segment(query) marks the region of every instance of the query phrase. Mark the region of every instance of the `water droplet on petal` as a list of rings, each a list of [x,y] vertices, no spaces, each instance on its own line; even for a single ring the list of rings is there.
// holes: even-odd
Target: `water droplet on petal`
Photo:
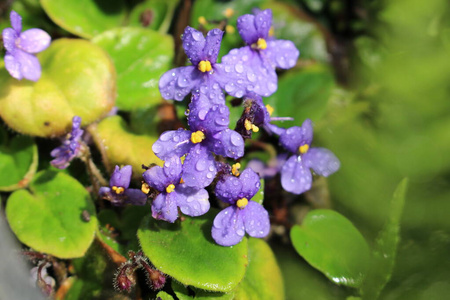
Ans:
[[[236,72],[241,73],[244,71],[244,68],[242,64],[239,63],[235,65],[235,68]]]

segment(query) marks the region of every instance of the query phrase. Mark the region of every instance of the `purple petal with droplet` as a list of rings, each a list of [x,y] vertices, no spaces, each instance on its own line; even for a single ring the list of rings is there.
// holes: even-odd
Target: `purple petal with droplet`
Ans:
[[[205,46],[203,50],[203,55],[207,61],[208,60],[212,64],[216,63],[217,57],[219,53],[223,34],[222,30],[216,28],[211,30],[207,33]]]
[[[178,196],[176,192],[168,193],[163,193],[159,194],[152,203],[152,217],[159,220],[164,220],[173,223],[178,218],[177,199]]]
[[[141,190],[137,189],[126,189],[124,193],[125,199],[125,203],[135,205],[142,206],[146,204],[147,200],[147,195],[142,192]]]
[[[262,238],[268,235],[270,228],[270,221],[268,213],[263,206],[258,203],[253,201],[249,201],[246,207],[241,212],[244,223],[245,230],[250,236],[258,238]]]
[[[280,141],[281,145],[289,151],[293,153],[297,153],[299,147],[306,144],[309,145],[312,143],[313,136],[313,132],[312,123],[310,119],[306,119],[303,123],[301,127],[295,126],[289,128],[284,131],[280,136]]]
[[[245,229],[243,219],[241,215],[239,209],[233,206],[229,206],[223,210],[215,217],[211,233],[213,238],[217,244],[224,246],[230,246],[238,244],[241,241],[245,234]]]
[[[19,36],[22,30],[22,18],[19,14],[14,11],[11,11],[10,15],[10,19],[12,27],[16,32]]]
[[[164,162],[163,166],[163,170],[168,182],[172,184],[176,185],[180,182],[182,170],[182,164],[180,158],[177,156],[172,156]]]
[[[242,157],[244,154],[244,141],[241,135],[235,131],[230,129],[226,129],[215,134],[206,141],[208,149],[217,155],[229,157],[235,159]]]
[[[222,179],[217,182],[215,190],[216,197],[224,202],[232,204],[235,204],[236,201],[243,197],[242,190],[243,189],[242,182],[238,177],[231,175],[225,175]]]
[[[237,28],[240,35],[244,42],[248,45],[250,45],[256,42],[259,38],[257,30],[255,26],[255,16],[250,14],[246,14],[241,16],[237,19]]]
[[[172,156],[176,156],[180,157],[187,153],[193,145],[190,141],[191,134],[192,132],[187,130],[181,129],[170,131],[165,131],[153,145],[152,149],[156,156],[163,160],[169,159]]]
[[[258,37],[258,38],[262,38],[267,39],[270,28],[272,24],[272,10],[270,9],[266,9],[261,11],[256,14],[254,19],[255,21],[255,26],[257,31]]]
[[[203,188],[209,185],[214,179],[217,171],[214,158],[212,154],[202,143],[198,143],[189,152],[186,156],[183,167],[183,180],[187,186],[199,188]]]
[[[176,191],[178,195],[177,201],[178,200],[177,204],[180,208],[183,214],[191,216],[199,216],[204,214],[210,210],[209,196],[208,192],[204,189],[200,189],[189,187],[184,184],[177,185]]]
[[[11,28],[5,28],[2,33],[3,40],[4,46],[7,51],[13,54],[16,48],[15,42],[18,37],[18,34]]]
[[[195,101],[193,100],[189,106],[190,111],[188,119],[188,123],[190,127],[192,132],[200,131],[204,132],[207,136],[211,136],[220,131],[227,129],[229,124],[229,117],[230,113],[228,107],[225,105],[212,105],[209,103],[203,103],[200,101]]]
[[[258,175],[251,169],[250,168],[246,168],[239,176],[239,180],[240,180],[242,185],[241,196],[239,197],[244,197],[248,199],[252,198],[258,191],[260,187],[260,179]]]
[[[313,169],[315,173],[321,176],[325,176],[326,177],[332,174],[338,170],[340,166],[340,162],[338,158],[329,150],[324,148],[314,148],[309,149],[309,151],[302,156],[303,161],[305,166]]]
[[[205,46],[206,42],[205,38],[203,35],[203,33],[191,27],[187,26],[184,31],[182,38],[183,47],[186,54],[195,68],[198,64],[203,58],[203,50]]]
[[[44,50],[49,46],[51,42],[51,38],[49,34],[44,31],[40,29],[30,29],[25,31],[20,34],[20,39],[18,45],[19,48],[28,53],[36,53],[40,52]]]
[[[296,64],[299,56],[299,52],[294,43],[290,41],[286,40],[272,40],[267,42],[267,47],[264,51],[265,55],[270,59],[272,63],[276,65],[276,67],[284,69],[288,69],[294,67]]]
[[[281,170],[281,183],[283,188],[287,191],[296,194],[300,194],[307,191],[311,188],[312,180],[312,176],[310,170],[304,166],[300,156],[292,155],[286,162],[283,166]]]
[[[164,192],[167,186],[171,183],[167,177],[162,167],[158,166],[154,166],[143,173],[143,178],[146,183],[150,186],[161,192]]]
[[[132,167],[131,165],[127,165],[121,168],[120,168],[116,164],[113,174],[111,175],[110,182],[110,187],[116,186],[125,188],[125,189],[129,187],[132,174]]]
[[[7,52],[4,59],[5,65],[5,67],[13,78],[15,78],[19,80],[23,79],[23,76],[21,72],[21,66],[18,60],[12,55]]]
[[[200,81],[202,78],[201,73],[196,67],[192,66],[186,66],[173,69],[168,71],[162,75],[159,81],[159,89],[161,94],[164,99],[169,100],[175,100],[179,101],[183,100],[185,96],[189,94],[195,87],[199,85]]]
[[[23,78],[27,79],[31,81],[36,81],[40,78],[41,74],[41,67],[39,61],[34,55],[30,54],[27,53],[19,49],[16,50],[14,54],[14,58],[20,63],[20,71],[23,77]]]

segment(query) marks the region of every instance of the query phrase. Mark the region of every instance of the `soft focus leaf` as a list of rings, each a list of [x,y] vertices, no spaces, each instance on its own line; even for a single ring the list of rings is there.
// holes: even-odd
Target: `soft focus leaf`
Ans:
[[[31,138],[24,136],[18,136],[14,137],[9,141],[7,141],[7,132],[2,128],[0,128],[0,191],[11,191],[28,186],[37,169],[38,163],[38,156],[36,144],[34,142]]]
[[[363,297],[363,299],[377,299],[386,284],[390,279],[392,274],[396,257],[398,244],[400,239],[400,225],[408,182],[405,178],[398,186],[394,193],[391,203],[389,219],[380,233],[376,241],[375,247],[373,250],[373,258],[371,262],[371,269],[361,289]]]
[[[172,289],[174,290],[175,294],[179,300],[190,300],[194,299],[211,300],[217,299],[224,300],[230,300],[234,299],[235,295],[233,291],[229,293],[225,293],[217,292],[207,291],[200,289],[189,287],[189,289],[176,281],[172,281]],[[193,293],[194,295],[190,294]]]
[[[109,54],[113,61],[117,72],[117,108],[124,110],[132,110],[138,108],[144,108],[158,104],[162,101],[158,86],[159,79],[163,73],[170,69],[174,55],[174,47],[172,37],[148,29],[136,28],[117,28],[106,32],[95,37],[92,41],[104,49]]]
[[[8,199],[6,209],[6,215],[12,230],[20,241],[35,250],[53,255],[60,258],[73,258],[83,256],[93,240],[97,224],[95,209],[88,192],[77,180],[63,173],[51,171],[40,171],[33,179],[28,190],[17,190]],[[90,215],[90,221],[85,221],[82,217],[82,213],[86,210]]]
[[[301,256],[313,266],[325,274],[328,278],[336,283],[352,287],[359,287],[362,283],[367,271],[370,255],[368,246],[363,237],[350,221],[340,214],[331,210],[324,210],[320,209],[309,212],[305,218],[301,226],[295,225],[291,230],[291,239],[294,247]]]
[[[161,162],[154,154],[152,150],[153,143],[157,140],[157,136],[152,136],[141,134],[136,134],[130,130],[124,120],[119,116],[112,116],[103,120],[90,130],[95,142],[102,153],[103,159],[111,171],[115,165],[132,165],[133,169],[133,176],[138,177],[143,173],[142,164],[147,165],[154,163],[160,164]]]
[[[87,41],[78,39],[60,39],[53,42],[49,48],[38,55],[42,68],[42,76],[36,83],[26,80],[19,81],[11,77],[5,69],[0,69],[0,115],[8,126],[19,132],[42,137],[51,137],[63,135],[71,126],[73,115],[81,116],[83,125],[88,124],[106,115],[113,107],[116,95],[115,89],[116,77],[113,65],[107,54],[99,47]]]
[[[147,0],[137,5],[136,5],[130,13],[129,20],[129,26],[147,27],[155,30],[159,29],[165,20],[166,15],[171,13],[171,12],[175,7],[178,4],[179,0]]]
[[[174,278],[182,284],[213,291],[229,292],[235,288],[244,276],[248,262],[247,255],[247,239],[243,239],[240,244],[230,247],[224,247],[216,244],[211,237],[211,229],[215,213],[210,211],[208,214],[194,218],[187,217],[182,221],[171,224],[167,222],[154,220],[150,215],[144,219],[138,231],[138,236],[142,249],[156,268]]]
[[[122,25],[126,13],[124,0],[66,0],[62,1],[58,0],[41,0],[41,4],[48,15],[55,23],[73,34],[86,38],[90,38],[106,30]]]
[[[275,257],[269,245],[264,240],[255,238],[249,238],[248,246],[249,250],[248,254],[249,264],[247,271],[243,280],[239,285],[235,292],[235,299],[241,299],[245,300],[256,299],[254,300],[263,299],[272,300],[279,299],[281,300],[285,298],[282,274]]]

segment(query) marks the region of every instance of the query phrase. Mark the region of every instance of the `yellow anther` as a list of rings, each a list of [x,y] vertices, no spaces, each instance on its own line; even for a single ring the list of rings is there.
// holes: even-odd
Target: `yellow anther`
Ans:
[[[252,125],[252,131],[256,133],[257,132],[259,131],[259,127],[253,124]]]
[[[173,184],[171,184],[166,187],[166,192],[169,193],[173,192],[175,188],[175,185]]]
[[[265,106],[270,116],[273,114],[274,110],[274,108],[268,104]]]
[[[303,145],[299,147],[299,152],[302,154],[306,153],[309,149],[309,145],[307,144]]]
[[[148,184],[147,183],[143,183],[141,186],[141,191],[146,194],[148,194],[150,192],[150,188]]]
[[[240,208],[242,209],[247,206],[248,202],[248,199],[246,198],[242,198],[238,200],[237,199],[236,205]]]
[[[212,67],[210,62],[209,61],[205,61],[203,60],[199,62],[198,66],[198,70],[200,70],[202,72],[208,72],[212,70]]]
[[[234,12],[235,11],[231,8],[227,8],[224,12],[224,16],[227,18],[231,18],[229,17],[233,16]]]
[[[123,194],[125,190],[123,187],[121,187],[113,186],[112,189],[116,194]]]
[[[270,37],[274,36],[274,28],[272,25],[269,30],[268,36]]]
[[[201,131],[196,131],[191,134],[191,138],[190,139],[192,143],[196,144],[202,142],[205,138],[205,136],[203,132]]]
[[[238,176],[240,175],[239,169],[241,168],[241,164],[239,163],[235,163],[237,164],[233,164],[232,167],[232,174],[237,177]]]
[[[261,38],[260,37],[257,41],[256,45],[258,49],[263,50],[267,48],[267,44],[265,40],[266,39]]]
[[[181,179],[180,177],[180,182],[179,183],[181,184],[185,182],[182,177]]]
[[[204,16],[200,16],[198,19],[199,24],[204,25],[208,24],[207,23],[207,21],[205,17]]]
[[[225,29],[226,33],[231,34],[233,34],[235,32],[235,28],[231,25],[226,25]]]
[[[244,126],[246,130],[252,130],[253,132],[257,132],[259,131],[259,127],[253,124],[252,124],[250,120],[246,119],[244,123]]]

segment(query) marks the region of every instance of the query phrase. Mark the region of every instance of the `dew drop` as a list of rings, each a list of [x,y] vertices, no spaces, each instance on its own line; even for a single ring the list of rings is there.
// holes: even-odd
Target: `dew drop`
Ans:
[[[196,170],[202,172],[200,171],[204,171],[206,168],[206,162],[203,160],[199,160],[196,164]]]
[[[235,65],[235,68],[236,72],[241,73],[244,71],[244,68],[242,64],[239,63]]]

